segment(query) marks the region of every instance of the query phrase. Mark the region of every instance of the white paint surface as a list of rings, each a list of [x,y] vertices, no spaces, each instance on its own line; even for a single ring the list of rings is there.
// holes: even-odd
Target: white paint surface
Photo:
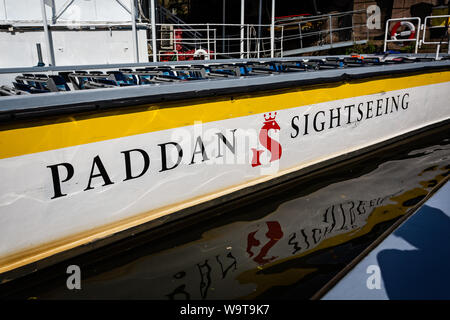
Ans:
[[[123,63],[134,62],[134,58],[132,36],[132,31],[131,30],[111,30],[57,31],[53,31],[52,34],[56,65],[61,66],[65,65],[104,64]],[[17,33],[0,32],[0,45],[3,49],[0,52],[0,67],[29,67],[36,66],[38,62],[38,56],[36,48],[36,43],[40,43],[42,48],[42,54],[45,65],[49,64],[46,44],[43,31],[37,31],[33,32]],[[141,62],[148,62],[147,41],[146,30],[138,30],[139,54],[139,58]]]
[[[264,170],[259,167],[253,168],[250,164],[250,146],[256,146],[254,138],[251,145],[242,143],[248,132],[258,134],[264,120],[263,114],[254,115],[204,124],[200,131],[198,125],[143,134],[0,160],[0,256],[5,256],[21,250],[33,247],[145,212],[245,183],[258,178],[295,167],[304,167],[396,136],[445,119],[449,118],[448,98],[449,82],[432,85],[365,96],[282,110],[277,106],[272,106],[278,113],[276,120],[281,128],[278,139],[284,149],[281,159]],[[291,118],[296,115],[302,117],[304,113],[311,113],[393,95],[402,94],[409,92],[409,105],[407,109],[358,122],[346,123],[335,129],[315,132],[292,139]],[[150,154],[151,162],[149,171],[139,179],[124,181],[125,171],[122,150],[143,149]],[[236,129],[238,161],[227,164],[215,163],[217,140],[210,138],[221,132],[231,139],[230,133],[231,129]],[[185,155],[181,164],[174,170],[160,172],[160,153],[158,144],[176,140],[182,145]],[[47,166],[69,161],[75,167],[75,176],[70,180],[62,184],[63,192],[69,195],[52,200],[53,192],[51,173]],[[99,154],[114,185],[102,187],[103,181],[100,177],[93,180],[94,190],[83,191],[87,186],[93,158]],[[196,156],[196,164],[190,165],[194,143],[193,138],[203,135],[206,151],[211,160],[204,163],[200,162],[201,155]],[[222,146],[227,151],[226,159],[235,159],[230,151]]]

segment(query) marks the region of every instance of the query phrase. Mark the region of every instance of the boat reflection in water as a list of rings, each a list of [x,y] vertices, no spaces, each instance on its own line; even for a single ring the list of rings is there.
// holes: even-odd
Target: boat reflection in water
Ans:
[[[309,298],[395,222],[414,208],[445,180],[449,171],[450,144],[447,127],[429,135],[417,138],[405,144],[375,153],[369,157],[303,178],[280,189],[267,192],[262,199],[248,201],[239,208],[189,226],[154,240],[144,241],[144,237],[123,245],[118,253],[117,244],[74,259],[32,276],[35,284],[25,290],[16,288],[14,283],[8,283],[8,292],[12,295],[42,299],[127,299],[251,299],[255,298],[276,299],[296,299]],[[66,267],[71,264],[79,264],[82,272],[82,290],[68,290],[66,286]],[[43,282],[46,274],[53,274]]]

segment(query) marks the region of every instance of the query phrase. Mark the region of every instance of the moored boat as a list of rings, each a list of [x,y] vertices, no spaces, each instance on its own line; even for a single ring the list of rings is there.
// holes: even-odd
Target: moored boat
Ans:
[[[422,59],[416,56],[399,58],[368,56],[364,57],[336,57],[216,61],[207,63],[173,64],[144,64],[118,70],[111,66],[94,66],[96,72],[78,67],[42,68],[42,74],[31,74],[16,70],[15,87],[4,87],[12,96],[0,98],[0,178],[0,201],[1,223],[0,272],[7,279],[63,259],[159,225],[180,219],[205,209],[288,180],[321,167],[327,166],[433,127],[447,124],[450,116],[447,99],[450,86],[450,60]]]

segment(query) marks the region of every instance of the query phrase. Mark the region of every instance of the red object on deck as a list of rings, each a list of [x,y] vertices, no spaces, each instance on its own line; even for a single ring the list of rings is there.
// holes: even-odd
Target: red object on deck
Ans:
[[[186,61],[197,60],[194,54],[198,50],[194,49],[183,51],[182,41],[183,39],[183,29],[174,29],[174,37],[175,51],[168,51],[160,54],[160,61],[168,62],[169,61]],[[203,49],[210,55],[212,55],[214,51],[210,50]]]
[[[182,52],[182,46],[181,44],[183,31],[180,29],[176,29],[175,28],[174,33],[175,49],[180,52],[181,50]]]

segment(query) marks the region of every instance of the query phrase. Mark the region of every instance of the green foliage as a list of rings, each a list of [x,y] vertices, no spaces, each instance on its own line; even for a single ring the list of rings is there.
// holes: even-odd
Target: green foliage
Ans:
[[[363,54],[370,54],[375,53],[378,51],[376,46],[370,42],[367,42],[369,43],[359,45],[355,45],[349,48],[347,48],[345,54],[350,54],[354,53]]]

